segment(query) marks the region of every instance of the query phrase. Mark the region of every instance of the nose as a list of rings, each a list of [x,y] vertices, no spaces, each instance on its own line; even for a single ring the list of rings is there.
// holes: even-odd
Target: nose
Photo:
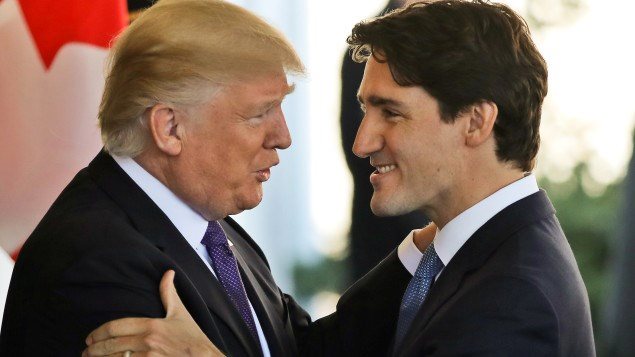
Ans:
[[[276,110],[276,116],[273,121],[271,129],[265,140],[265,147],[271,149],[285,149],[290,147],[292,141],[282,109],[279,106]]]
[[[366,158],[374,153],[379,151],[383,148],[384,142],[383,138],[377,125],[365,115],[361,122],[357,132],[353,146],[353,153],[360,158]]]

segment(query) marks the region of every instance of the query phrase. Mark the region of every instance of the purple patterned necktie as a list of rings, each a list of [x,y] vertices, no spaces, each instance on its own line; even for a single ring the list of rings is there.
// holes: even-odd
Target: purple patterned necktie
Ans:
[[[256,327],[247,296],[238,268],[237,262],[233,253],[230,249],[226,235],[220,225],[217,221],[210,221],[201,243],[205,246],[212,262],[212,265],[217,277],[231,301],[239,312],[259,346],[260,344]]]

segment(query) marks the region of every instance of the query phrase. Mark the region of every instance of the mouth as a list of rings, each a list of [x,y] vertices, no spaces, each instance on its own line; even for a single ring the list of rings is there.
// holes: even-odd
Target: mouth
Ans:
[[[256,173],[256,177],[258,181],[262,183],[263,182],[267,181],[270,177],[271,173],[269,168],[265,168],[267,169],[258,170]]]
[[[379,165],[377,164],[373,164],[376,170],[370,175],[370,181],[374,186],[378,184],[381,180],[384,177],[388,174],[393,171],[397,168],[397,164],[383,164]]]
[[[385,174],[394,170],[395,168],[396,170],[397,165],[393,164],[390,164],[386,165],[376,165],[375,167],[376,169],[374,173],[381,174]]]
[[[274,161],[270,164],[266,166],[262,169],[255,171],[256,177],[257,180],[261,183],[269,180],[269,179],[271,175],[271,168],[274,166],[278,165],[279,161],[275,160],[277,161]]]

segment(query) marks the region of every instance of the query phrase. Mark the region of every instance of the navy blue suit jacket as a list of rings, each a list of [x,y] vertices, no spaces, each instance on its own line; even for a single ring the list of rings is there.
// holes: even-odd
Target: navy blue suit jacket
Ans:
[[[539,191],[507,207],[492,218],[475,233],[454,256],[432,287],[426,300],[401,344],[391,351],[394,356],[593,356],[595,351],[588,296],[570,247],[555,215],[555,211],[544,191]]]
[[[356,322],[340,323],[346,319],[326,318],[317,322],[323,326],[322,336],[329,336],[332,341],[340,340],[339,345],[322,343],[323,349],[313,349],[313,355],[337,356],[594,356],[595,352],[588,297],[574,257],[555,215],[555,211],[544,191],[540,191],[505,208],[477,230],[451,260],[431,288],[428,296],[401,344],[394,347],[395,321],[371,332],[359,332],[384,320],[386,316],[398,315],[400,300],[412,276],[402,265],[395,250],[372,271],[349,289],[338,302],[338,311],[343,316],[357,316]],[[376,313],[368,315],[369,305],[373,305]],[[382,286],[394,292],[378,293]]]

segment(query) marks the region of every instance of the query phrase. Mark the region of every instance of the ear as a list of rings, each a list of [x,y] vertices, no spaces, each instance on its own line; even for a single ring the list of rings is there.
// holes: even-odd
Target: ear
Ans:
[[[159,150],[171,156],[176,156],[181,152],[182,146],[182,139],[180,135],[181,130],[178,127],[180,123],[177,120],[174,109],[164,104],[160,103],[151,107],[147,115],[148,115],[148,125],[154,142]]]
[[[482,101],[482,102],[474,104],[469,108],[467,114],[469,118],[469,126],[466,137],[466,145],[470,147],[476,147],[487,141],[492,134],[494,125],[498,115],[498,109],[496,103],[489,101]]]

